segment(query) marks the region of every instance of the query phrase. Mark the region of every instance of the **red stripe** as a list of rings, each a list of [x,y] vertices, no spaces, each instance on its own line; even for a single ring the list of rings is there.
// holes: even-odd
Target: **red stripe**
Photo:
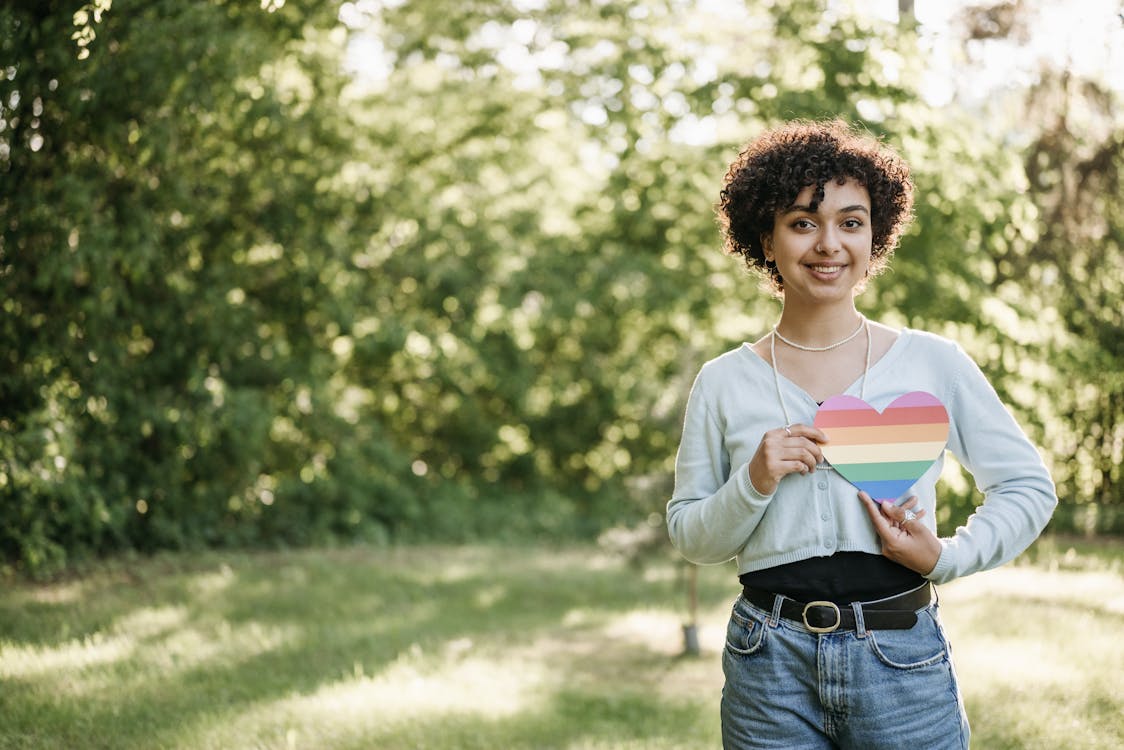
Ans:
[[[835,410],[822,410],[817,413],[814,425],[819,428],[869,426],[881,426],[915,424],[949,423],[947,412],[943,406],[930,406],[928,407],[898,407],[890,408],[880,414],[873,409]]]

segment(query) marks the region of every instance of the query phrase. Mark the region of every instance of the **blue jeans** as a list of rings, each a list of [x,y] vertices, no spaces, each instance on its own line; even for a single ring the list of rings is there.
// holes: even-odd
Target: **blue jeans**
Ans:
[[[859,608],[855,607],[857,629],[816,635],[798,622],[780,618],[780,596],[771,612],[762,610],[739,596],[732,609],[723,656],[725,680],[721,707],[723,746],[727,750],[776,749],[936,750],[968,748],[969,727],[951,661],[949,644],[939,621],[936,602],[918,612],[918,623],[909,630],[865,630]]]

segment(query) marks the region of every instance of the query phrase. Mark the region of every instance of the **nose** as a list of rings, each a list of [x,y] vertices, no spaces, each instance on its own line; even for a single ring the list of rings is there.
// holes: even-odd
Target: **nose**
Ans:
[[[816,251],[824,255],[831,255],[841,250],[840,238],[838,232],[830,225],[824,229],[816,246]]]

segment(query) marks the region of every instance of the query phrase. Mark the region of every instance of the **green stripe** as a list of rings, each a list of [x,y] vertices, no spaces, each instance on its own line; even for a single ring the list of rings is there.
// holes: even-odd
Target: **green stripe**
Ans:
[[[927,461],[863,463],[853,464],[842,464],[834,467],[850,481],[871,481],[901,479],[918,478],[934,463],[931,459]]]

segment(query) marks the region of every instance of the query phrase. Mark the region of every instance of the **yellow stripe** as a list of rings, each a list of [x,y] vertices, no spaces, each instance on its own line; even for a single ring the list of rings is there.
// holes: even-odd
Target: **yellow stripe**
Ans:
[[[899,442],[946,441],[950,429],[948,423],[927,423],[925,424],[852,427],[833,427],[824,429],[832,445],[858,445],[881,444],[886,443],[886,438],[891,437]]]
[[[937,458],[946,446],[946,441],[928,441],[911,443],[860,445],[823,445],[824,456],[831,464],[848,464],[916,461]]]

